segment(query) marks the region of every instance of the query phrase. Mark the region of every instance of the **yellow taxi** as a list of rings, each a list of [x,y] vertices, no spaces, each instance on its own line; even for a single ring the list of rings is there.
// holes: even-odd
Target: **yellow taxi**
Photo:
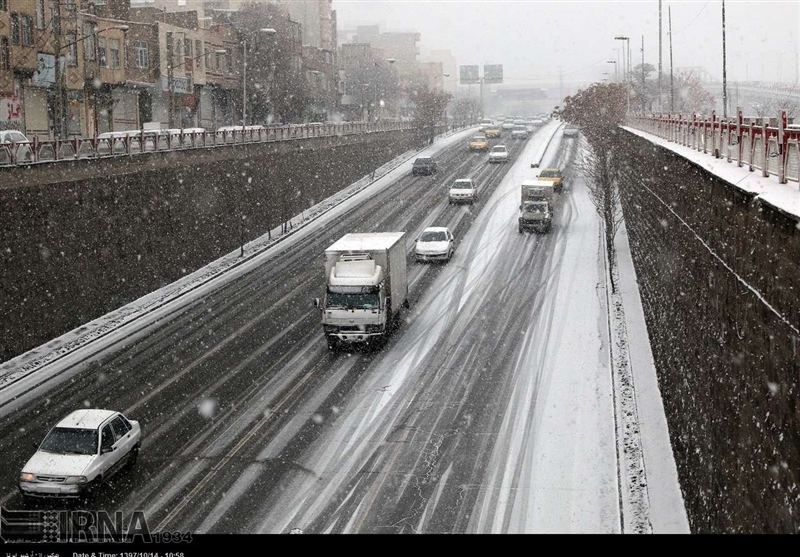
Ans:
[[[537,177],[540,180],[549,181],[553,182],[555,192],[561,192],[564,183],[563,174],[560,169],[552,168],[546,168],[542,169]]]
[[[470,151],[484,151],[488,150],[489,146],[488,140],[485,135],[477,135],[472,137],[469,143],[469,147]]]
[[[488,138],[486,139],[499,138],[502,136],[502,131],[500,126],[496,124],[492,125],[493,126],[489,126],[484,130],[485,136]]]

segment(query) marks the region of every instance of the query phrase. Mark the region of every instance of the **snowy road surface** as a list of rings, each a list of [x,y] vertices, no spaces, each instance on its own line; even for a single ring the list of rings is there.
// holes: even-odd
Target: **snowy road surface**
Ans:
[[[597,218],[581,180],[572,176],[557,203],[555,224],[549,235],[519,234],[516,223],[520,180],[531,175],[530,162],[543,156],[542,165],[566,166],[577,148],[552,121],[525,143],[505,139],[515,164],[488,166],[485,153],[470,153],[459,143],[439,153],[440,174],[430,177],[403,176],[335,219],[328,219],[278,250],[262,264],[152,325],[128,342],[116,342],[93,361],[75,366],[69,380],[5,417],[0,426],[0,452],[6,455],[0,475],[0,502],[14,508],[21,504],[14,490],[19,470],[47,429],[70,410],[81,406],[115,408],[142,422],[144,444],[136,469],[112,481],[91,504],[93,508],[144,510],[152,530],[208,532],[285,532],[294,527],[307,532],[620,532],[621,519],[604,285]],[[410,312],[383,351],[329,353],[311,299],[323,291],[322,252],[345,232],[406,230],[409,253],[419,232],[430,225],[449,226],[457,238],[457,254],[447,266],[410,264]],[[473,177],[481,187],[481,200],[474,207],[448,206],[446,186],[455,178]]]

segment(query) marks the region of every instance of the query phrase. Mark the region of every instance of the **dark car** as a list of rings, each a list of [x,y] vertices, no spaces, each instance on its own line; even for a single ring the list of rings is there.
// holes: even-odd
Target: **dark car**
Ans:
[[[435,161],[430,157],[418,157],[414,162],[412,168],[412,176],[421,175],[429,175],[433,174],[437,172],[437,166]]]

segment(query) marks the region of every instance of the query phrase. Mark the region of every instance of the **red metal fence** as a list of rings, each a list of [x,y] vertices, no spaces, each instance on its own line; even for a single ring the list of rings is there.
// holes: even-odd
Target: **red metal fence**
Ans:
[[[119,137],[93,138],[77,138],[41,141],[35,138],[32,142],[0,143],[0,166],[14,166],[34,163],[116,156],[125,156],[148,152],[153,152],[258,142],[268,142],[391,131],[406,130],[414,128],[414,122],[387,121],[328,124],[296,124],[264,127],[256,126],[220,131],[152,130],[140,130],[128,132],[119,132]]]
[[[736,163],[738,167],[747,166],[750,171],[760,169],[764,178],[774,174],[782,184],[790,181],[800,182],[800,129],[789,128],[787,114],[784,109],[772,126],[767,119],[743,118],[742,111],[738,110],[737,117],[726,120],[718,119],[714,111],[710,118],[694,114],[690,116],[676,115],[630,115],[627,120],[627,126],[651,133],[666,140]]]

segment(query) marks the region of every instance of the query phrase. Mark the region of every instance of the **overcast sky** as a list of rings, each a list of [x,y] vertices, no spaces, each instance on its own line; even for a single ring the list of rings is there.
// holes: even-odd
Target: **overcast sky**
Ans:
[[[420,48],[423,55],[431,49],[449,48],[460,64],[504,63],[507,84],[522,86],[544,77],[557,80],[560,65],[563,69],[565,81],[589,82],[601,79],[603,73],[615,67],[605,61],[616,59],[621,42],[613,39],[615,35],[629,35],[634,66],[641,61],[641,41],[644,34],[646,62],[658,66],[658,1],[565,1],[377,0],[333,0],[341,30],[358,24],[379,23],[382,30],[421,32]],[[795,83],[797,54],[800,49],[800,10],[798,1],[726,1],[728,80],[762,79]],[[663,67],[666,74],[670,71],[667,29],[668,6],[672,7],[674,67],[703,66],[716,78],[721,79],[722,67],[721,0],[663,1]]]

